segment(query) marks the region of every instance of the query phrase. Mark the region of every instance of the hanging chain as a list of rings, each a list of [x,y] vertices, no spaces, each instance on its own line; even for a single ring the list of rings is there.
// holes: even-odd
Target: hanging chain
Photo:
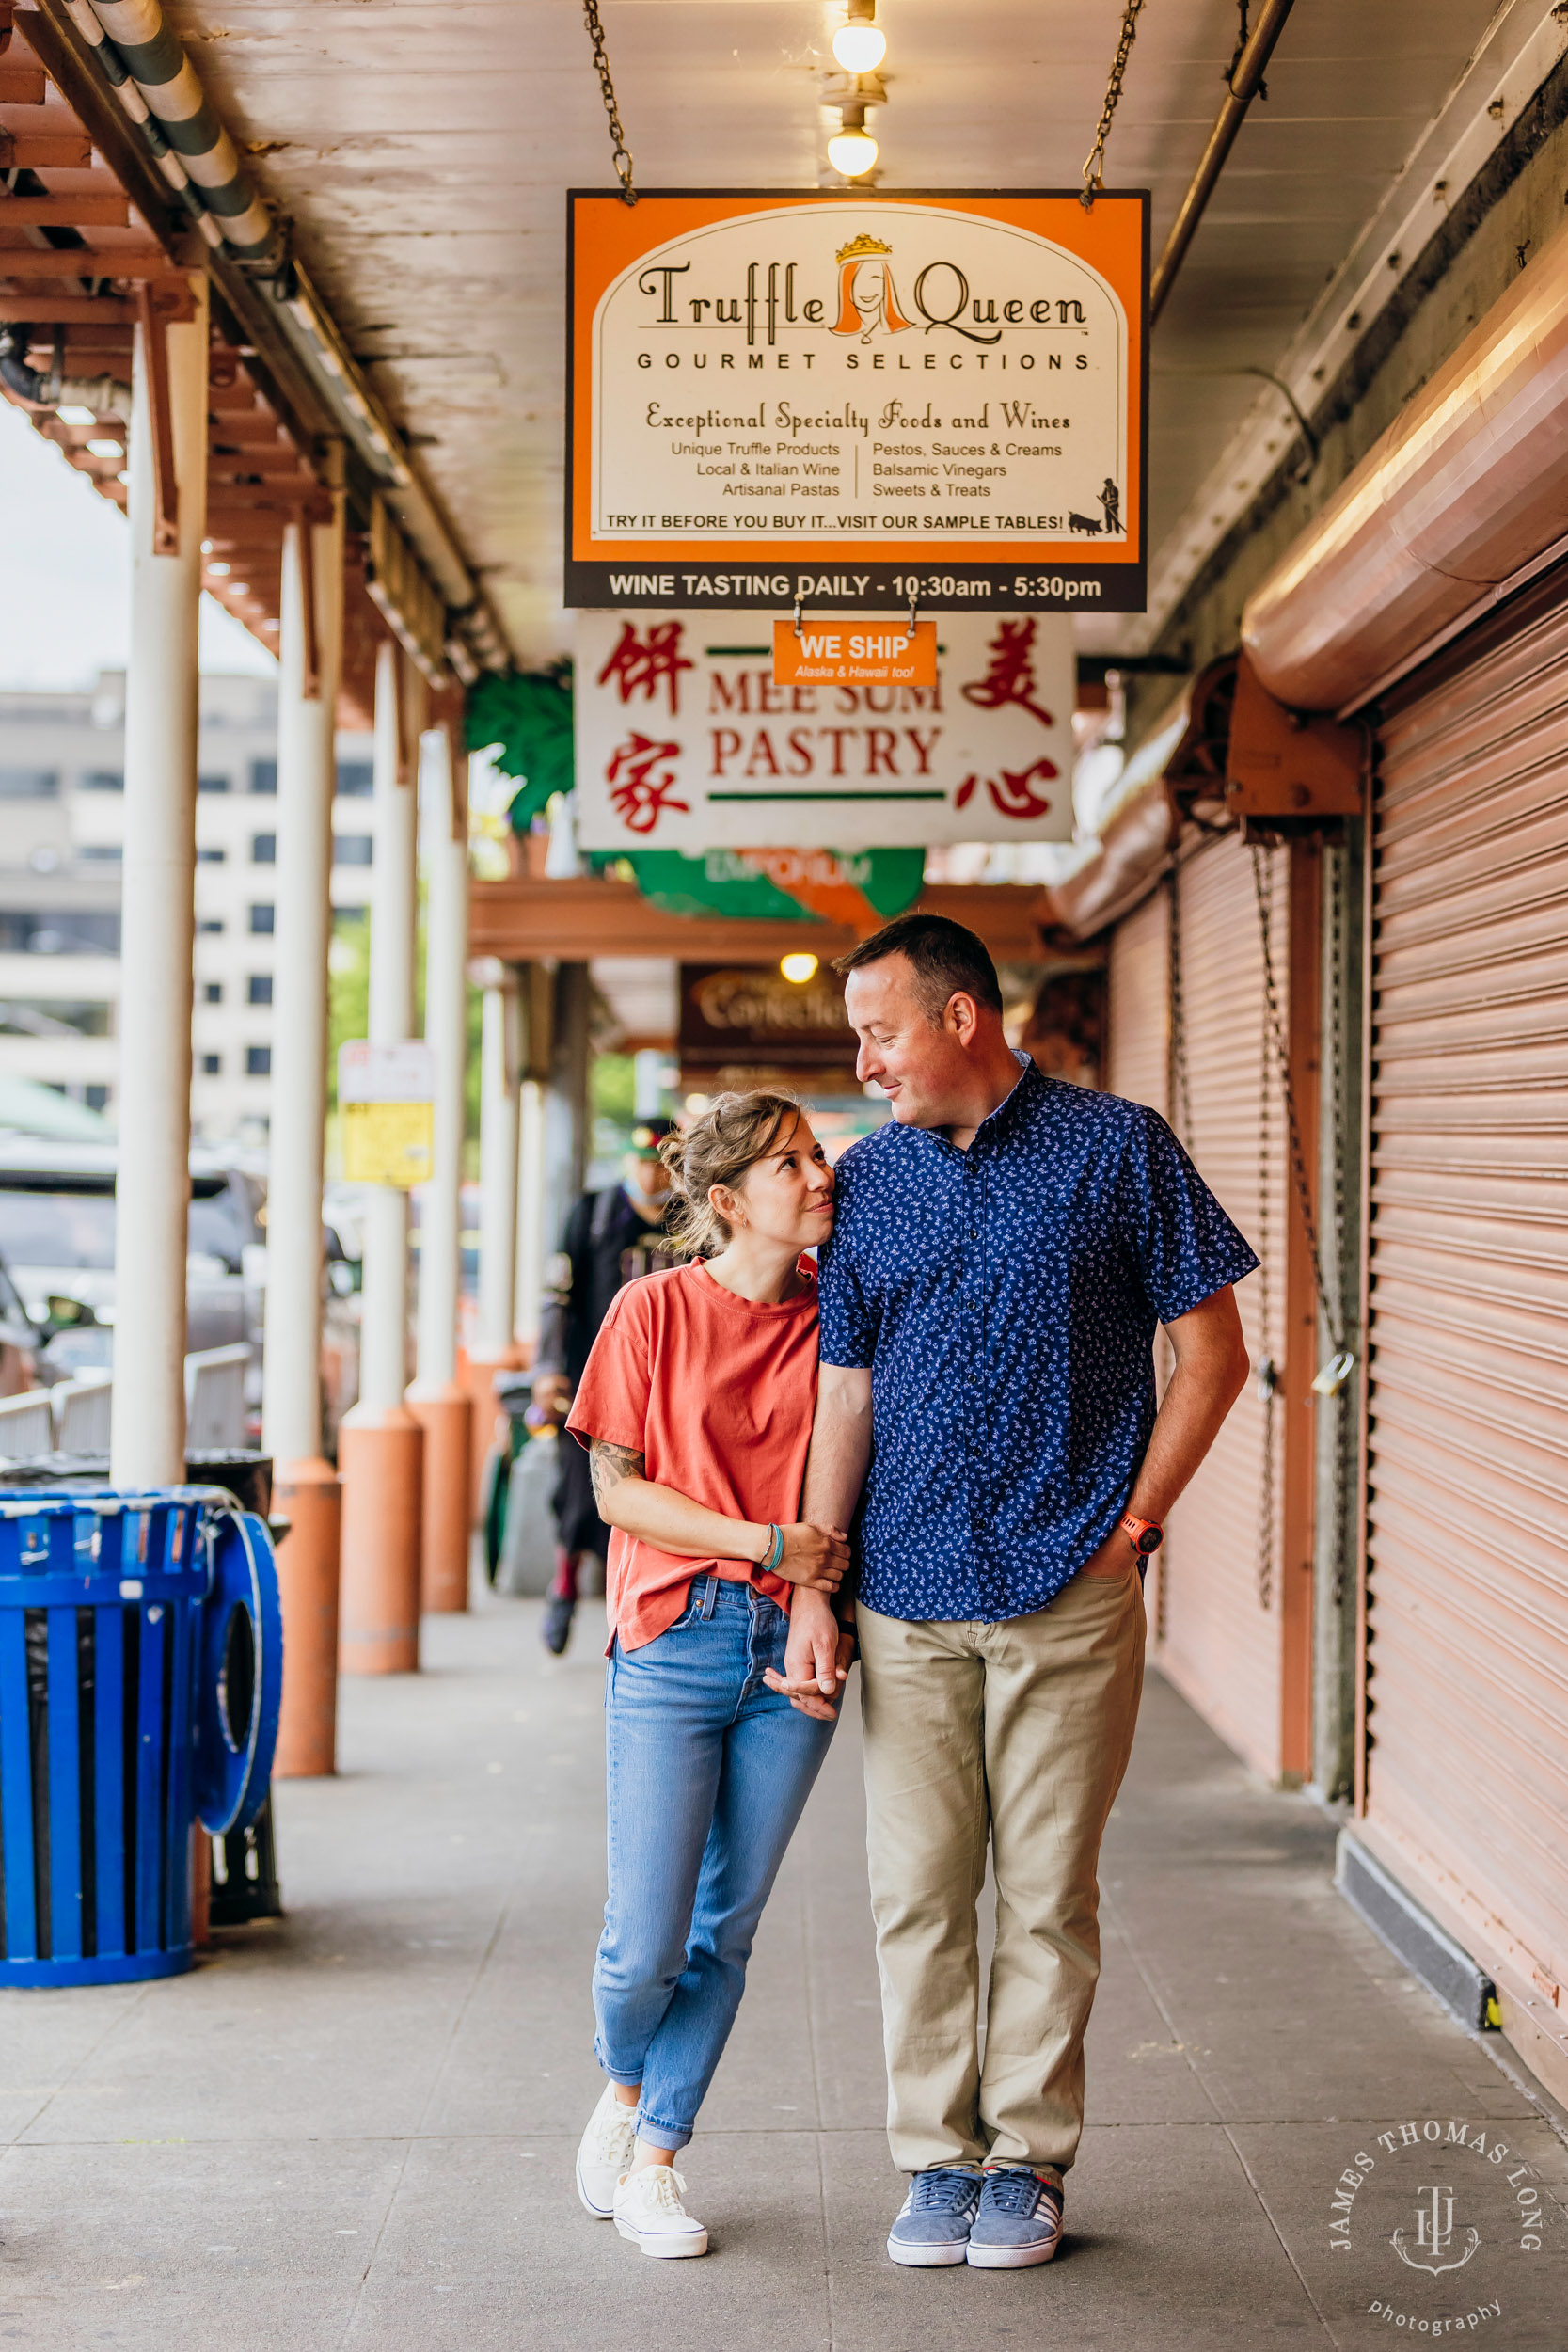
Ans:
[[[1271,1609],[1276,1530],[1275,1414],[1278,1375],[1273,1350],[1272,1151],[1274,1054],[1271,1026],[1273,873],[1269,851],[1253,848],[1254,877],[1263,945],[1265,992],[1259,1035],[1258,1203],[1259,1306],[1261,1338],[1254,1381],[1263,1407],[1256,1596],[1263,1611]]]
[[[1181,923],[1180,866],[1173,860],[1165,875],[1167,908],[1167,983],[1168,1026],[1165,1100],[1169,1122],[1184,1149],[1193,1152],[1195,1129],[1188,1063]],[[1157,1566],[1155,1592],[1155,1638],[1158,1645],[1166,1639],[1171,1563],[1168,1552]],[[1161,1337],[1163,1385],[1169,1373],[1168,1341]]]
[[[1169,1024],[1167,1068],[1167,1100],[1171,1123],[1180,1142],[1191,1154],[1194,1147],[1194,1119],[1188,1060],[1184,994],[1180,866],[1174,862],[1166,874],[1167,906],[1167,961]]]
[[[1347,1331],[1345,1243],[1348,1227],[1345,1137],[1347,1106],[1345,1080],[1351,1047],[1344,1027],[1346,850],[1331,844],[1324,850],[1327,865],[1330,961],[1328,1016],[1330,1044],[1327,1074],[1332,1087],[1331,1117],[1335,1284],[1338,1332]],[[1338,1415],[1333,1451],[1332,1510],[1335,1551],[1332,1597],[1336,1611],[1344,1605],[1347,1559],[1352,1540],[1350,1518],[1355,1474],[1355,1427],[1353,1410],[1354,1392],[1348,1386],[1347,1350],[1338,1355],[1335,1370],[1342,1363],[1345,1372],[1326,1400]]]
[[[614,167],[621,183],[624,201],[632,206],[639,200],[633,183],[633,156],[626,146],[611,76],[597,0],[583,0],[583,14],[592,40],[594,64],[598,76],[611,140]]]
[[[1317,1299],[1337,1357],[1346,1350],[1343,1330],[1326,1288],[1296,1103],[1292,1087],[1289,1048],[1285,1034],[1272,952],[1271,927],[1272,872],[1268,866],[1271,850],[1257,843],[1252,845],[1255,887],[1259,912],[1263,963],[1265,1040],[1272,1041],[1286,1114],[1292,1177],[1307,1240]]]
[[[1102,190],[1102,173],[1105,147],[1121,97],[1124,78],[1145,0],[1126,0],[1119,40],[1109,78],[1094,147],[1083,168],[1084,188],[1080,200],[1085,210],[1091,210],[1096,194]]]
[[[1262,1031],[1264,1062],[1261,1159],[1267,1159],[1268,1063],[1274,1063],[1285,1116],[1290,1163],[1311,1267],[1316,1296],[1333,1357],[1311,1386],[1331,1404],[1338,1416],[1334,1445],[1335,1607],[1343,1605],[1347,1520],[1354,1473],[1354,1426],[1346,1386],[1355,1359],[1349,1346],[1344,1294],[1343,1253],[1347,1209],[1345,1169],[1343,1082],[1344,879],[1341,850],[1325,848],[1328,866],[1330,961],[1327,1023],[1331,1041],[1324,1076],[1331,1088],[1335,1295],[1329,1298],[1273,957],[1273,873],[1270,849],[1254,843],[1252,851],[1264,981]],[[1273,1455],[1269,1427],[1261,1513],[1267,1533],[1269,1561],[1273,1550]],[[1274,1361],[1266,1357],[1258,1376],[1268,1375],[1270,1399],[1275,1383]],[[1262,1280],[1266,1297],[1268,1272],[1265,1254]]]

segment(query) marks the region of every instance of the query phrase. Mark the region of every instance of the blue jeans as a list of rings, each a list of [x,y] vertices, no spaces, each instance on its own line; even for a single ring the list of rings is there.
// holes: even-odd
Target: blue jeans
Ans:
[[[598,2063],[612,2081],[642,2088],[636,2130],[650,2144],[673,2151],[686,2145],[737,2011],[757,1923],[832,1734],[833,1724],[806,1717],[763,1683],[764,1669],[783,1671],[788,1619],[770,1598],[746,1583],[708,1576],[694,1581],[687,1611],[663,1635],[633,1652],[612,1649],[606,1685],[609,1896],[593,1979]]]

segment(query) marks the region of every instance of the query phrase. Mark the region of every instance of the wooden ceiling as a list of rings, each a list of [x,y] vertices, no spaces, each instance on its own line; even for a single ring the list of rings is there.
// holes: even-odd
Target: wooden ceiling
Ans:
[[[21,358],[45,380],[90,381],[101,388],[87,417],[74,398],[29,403],[7,387],[3,393],[110,503],[125,508],[127,400],[116,390],[130,384],[135,323],[141,304],[164,320],[190,316],[189,271],[200,265],[201,243],[154,227],[94,146],[90,131],[50,77],[29,37],[29,13],[0,3],[0,166],[9,183],[0,187],[0,326],[29,328]],[[208,498],[202,587],[271,651],[277,652],[280,623],[282,535],[288,521],[327,520],[331,510],[325,466],[311,437],[298,427],[255,351],[234,342],[219,311],[214,320],[209,357]],[[375,652],[388,628],[367,590],[367,532],[347,532],[344,660],[339,723],[347,729],[371,725]]]

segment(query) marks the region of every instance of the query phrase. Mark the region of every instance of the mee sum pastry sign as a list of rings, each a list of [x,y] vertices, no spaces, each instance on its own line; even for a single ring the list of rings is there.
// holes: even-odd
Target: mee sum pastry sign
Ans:
[[[964,841],[1068,840],[1071,835],[1075,669],[1071,620],[1063,614],[964,612],[916,625],[931,656],[930,680],[823,675],[827,660],[807,658],[804,648],[855,636],[850,624],[803,625],[799,649],[790,621],[770,631],[756,618],[698,607],[657,613],[583,612],[576,617],[574,706],[577,840],[587,850],[839,850]],[[905,623],[864,624],[866,638],[906,644]],[[792,675],[779,668],[779,641],[802,654]]]
[[[817,609],[820,612],[1140,611],[1145,603],[1148,199],[1143,191],[1103,193],[1086,212],[1078,192],[796,195],[744,191],[642,194],[634,208],[603,191],[569,195],[570,357],[565,588],[568,605],[606,609]]]

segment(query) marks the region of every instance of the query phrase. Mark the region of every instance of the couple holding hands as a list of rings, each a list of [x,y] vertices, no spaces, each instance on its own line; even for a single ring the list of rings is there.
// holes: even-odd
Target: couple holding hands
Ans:
[[[597,2060],[608,2080],[576,2160],[580,2201],[653,2256],[702,2255],[708,2243],[675,2169],[734,2022],[757,1923],[832,1738],[848,1666],[861,1658],[870,1882],[882,1998],[893,2162],[913,2178],[886,2246],[897,2264],[1021,2268],[1052,2259],[1084,2116],[1084,2037],[1099,1973],[1097,1854],[1133,1736],[1143,1672],[1143,1565],[1247,1376],[1233,1285],[1258,1262],[1156,1113],[1043,1076],[1006,1041],[997,973],[981,941],[945,918],[902,916],[842,960],[861,1078],[885,1089],[893,1119],[830,1168],[800,1107],[777,1092],[723,1096],[666,1146],[688,1263],[629,1282],[615,1297],[580,1380],[567,1426],[589,1450],[598,1508],[610,1528],[607,1694],[609,1898],[594,1975]],[[997,1930],[982,2055],[976,1910],[990,1851]],[[1175,1370],[1157,1403],[1151,1349],[1157,1325],[1169,1334]]]

